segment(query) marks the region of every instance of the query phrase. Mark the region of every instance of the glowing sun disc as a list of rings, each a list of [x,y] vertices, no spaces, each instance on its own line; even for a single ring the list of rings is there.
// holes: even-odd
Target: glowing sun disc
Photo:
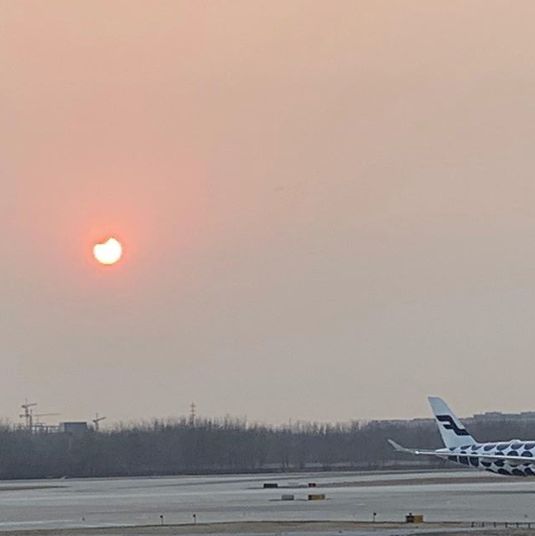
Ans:
[[[96,260],[100,263],[106,265],[112,265],[116,263],[121,259],[123,251],[122,245],[117,239],[110,237],[104,242],[95,244],[93,248],[93,253]]]

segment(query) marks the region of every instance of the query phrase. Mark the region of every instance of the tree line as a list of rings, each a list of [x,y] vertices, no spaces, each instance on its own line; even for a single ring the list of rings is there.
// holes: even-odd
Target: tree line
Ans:
[[[244,472],[323,470],[344,469],[379,469],[416,466],[439,467],[444,463],[437,459],[418,458],[394,452],[386,440],[391,438],[405,445],[426,448],[440,448],[442,444],[435,425],[431,422],[416,424],[409,422],[354,422],[347,424],[326,424],[304,423],[275,427],[228,419],[223,420],[197,419],[194,424],[183,418],[173,421],[156,420],[142,424],[118,425],[111,429],[97,432],[93,430],[83,433],[33,433],[6,424],[0,425],[0,479],[78,477],[134,476]],[[535,437],[530,423],[502,421],[473,423],[470,427],[471,432],[481,441],[489,440]]]

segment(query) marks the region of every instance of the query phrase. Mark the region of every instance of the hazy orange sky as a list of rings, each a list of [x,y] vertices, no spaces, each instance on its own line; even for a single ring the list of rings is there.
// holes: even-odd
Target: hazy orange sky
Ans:
[[[426,394],[446,396],[461,414],[490,410],[516,411],[535,408],[532,379],[535,374],[535,122],[535,3],[528,1],[255,1],[0,1],[0,212],[4,241],[0,270],[2,374],[0,378],[0,415],[16,419],[25,396],[38,402],[41,410],[62,412],[60,419],[89,418],[97,411],[113,420],[185,414],[194,400],[203,416],[235,415],[272,423],[301,419],[322,421],[427,415]],[[91,257],[92,244],[109,233],[123,239],[124,262],[111,269],[98,266]]]

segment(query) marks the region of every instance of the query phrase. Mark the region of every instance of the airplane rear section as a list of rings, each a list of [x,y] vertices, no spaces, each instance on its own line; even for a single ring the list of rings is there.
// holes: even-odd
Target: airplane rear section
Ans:
[[[420,455],[433,456],[469,467],[509,476],[535,476],[535,441],[529,441],[513,440],[504,442],[486,443],[477,443],[443,400],[437,397],[429,397],[429,402],[433,411],[445,448],[435,450],[415,449],[408,449],[391,440],[388,441],[396,451]]]

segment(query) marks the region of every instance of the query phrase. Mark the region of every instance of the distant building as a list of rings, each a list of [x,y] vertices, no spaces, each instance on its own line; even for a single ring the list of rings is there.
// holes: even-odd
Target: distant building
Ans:
[[[485,413],[477,414],[470,418],[464,419],[468,423],[501,423],[505,422],[512,423],[528,423],[535,422],[535,411],[526,411],[519,413],[486,412]]]
[[[412,419],[407,422],[408,426],[413,427],[430,426],[434,424],[435,420],[432,418],[415,418],[413,419]]]
[[[535,423],[535,411],[525,411],[520,413],[487,412],[474,415],[470,417],[461,417],[460,420],[467,425],[474,424],[490,424],[511,423],[518,424]],[[408,427],[412,428],[433,425],[436,421],[432,418],[415,418],[406,420],[401,419],[379,420],[369,421],[369,424],[378,427],[386,427],[394,425]]]
[[[78,422],[63,422],[59,424],[59,431],[65,433],[78,434],[85,433],[89,430],[88,423],[84,421]]]
[[[413,427],[430,426],[434,424],[434,419],[430,418],[415,418],[410,420],[402,419],[377,420],[369,421],[368,425],[369,424],[375,427],[385,427],[394,426]]]

